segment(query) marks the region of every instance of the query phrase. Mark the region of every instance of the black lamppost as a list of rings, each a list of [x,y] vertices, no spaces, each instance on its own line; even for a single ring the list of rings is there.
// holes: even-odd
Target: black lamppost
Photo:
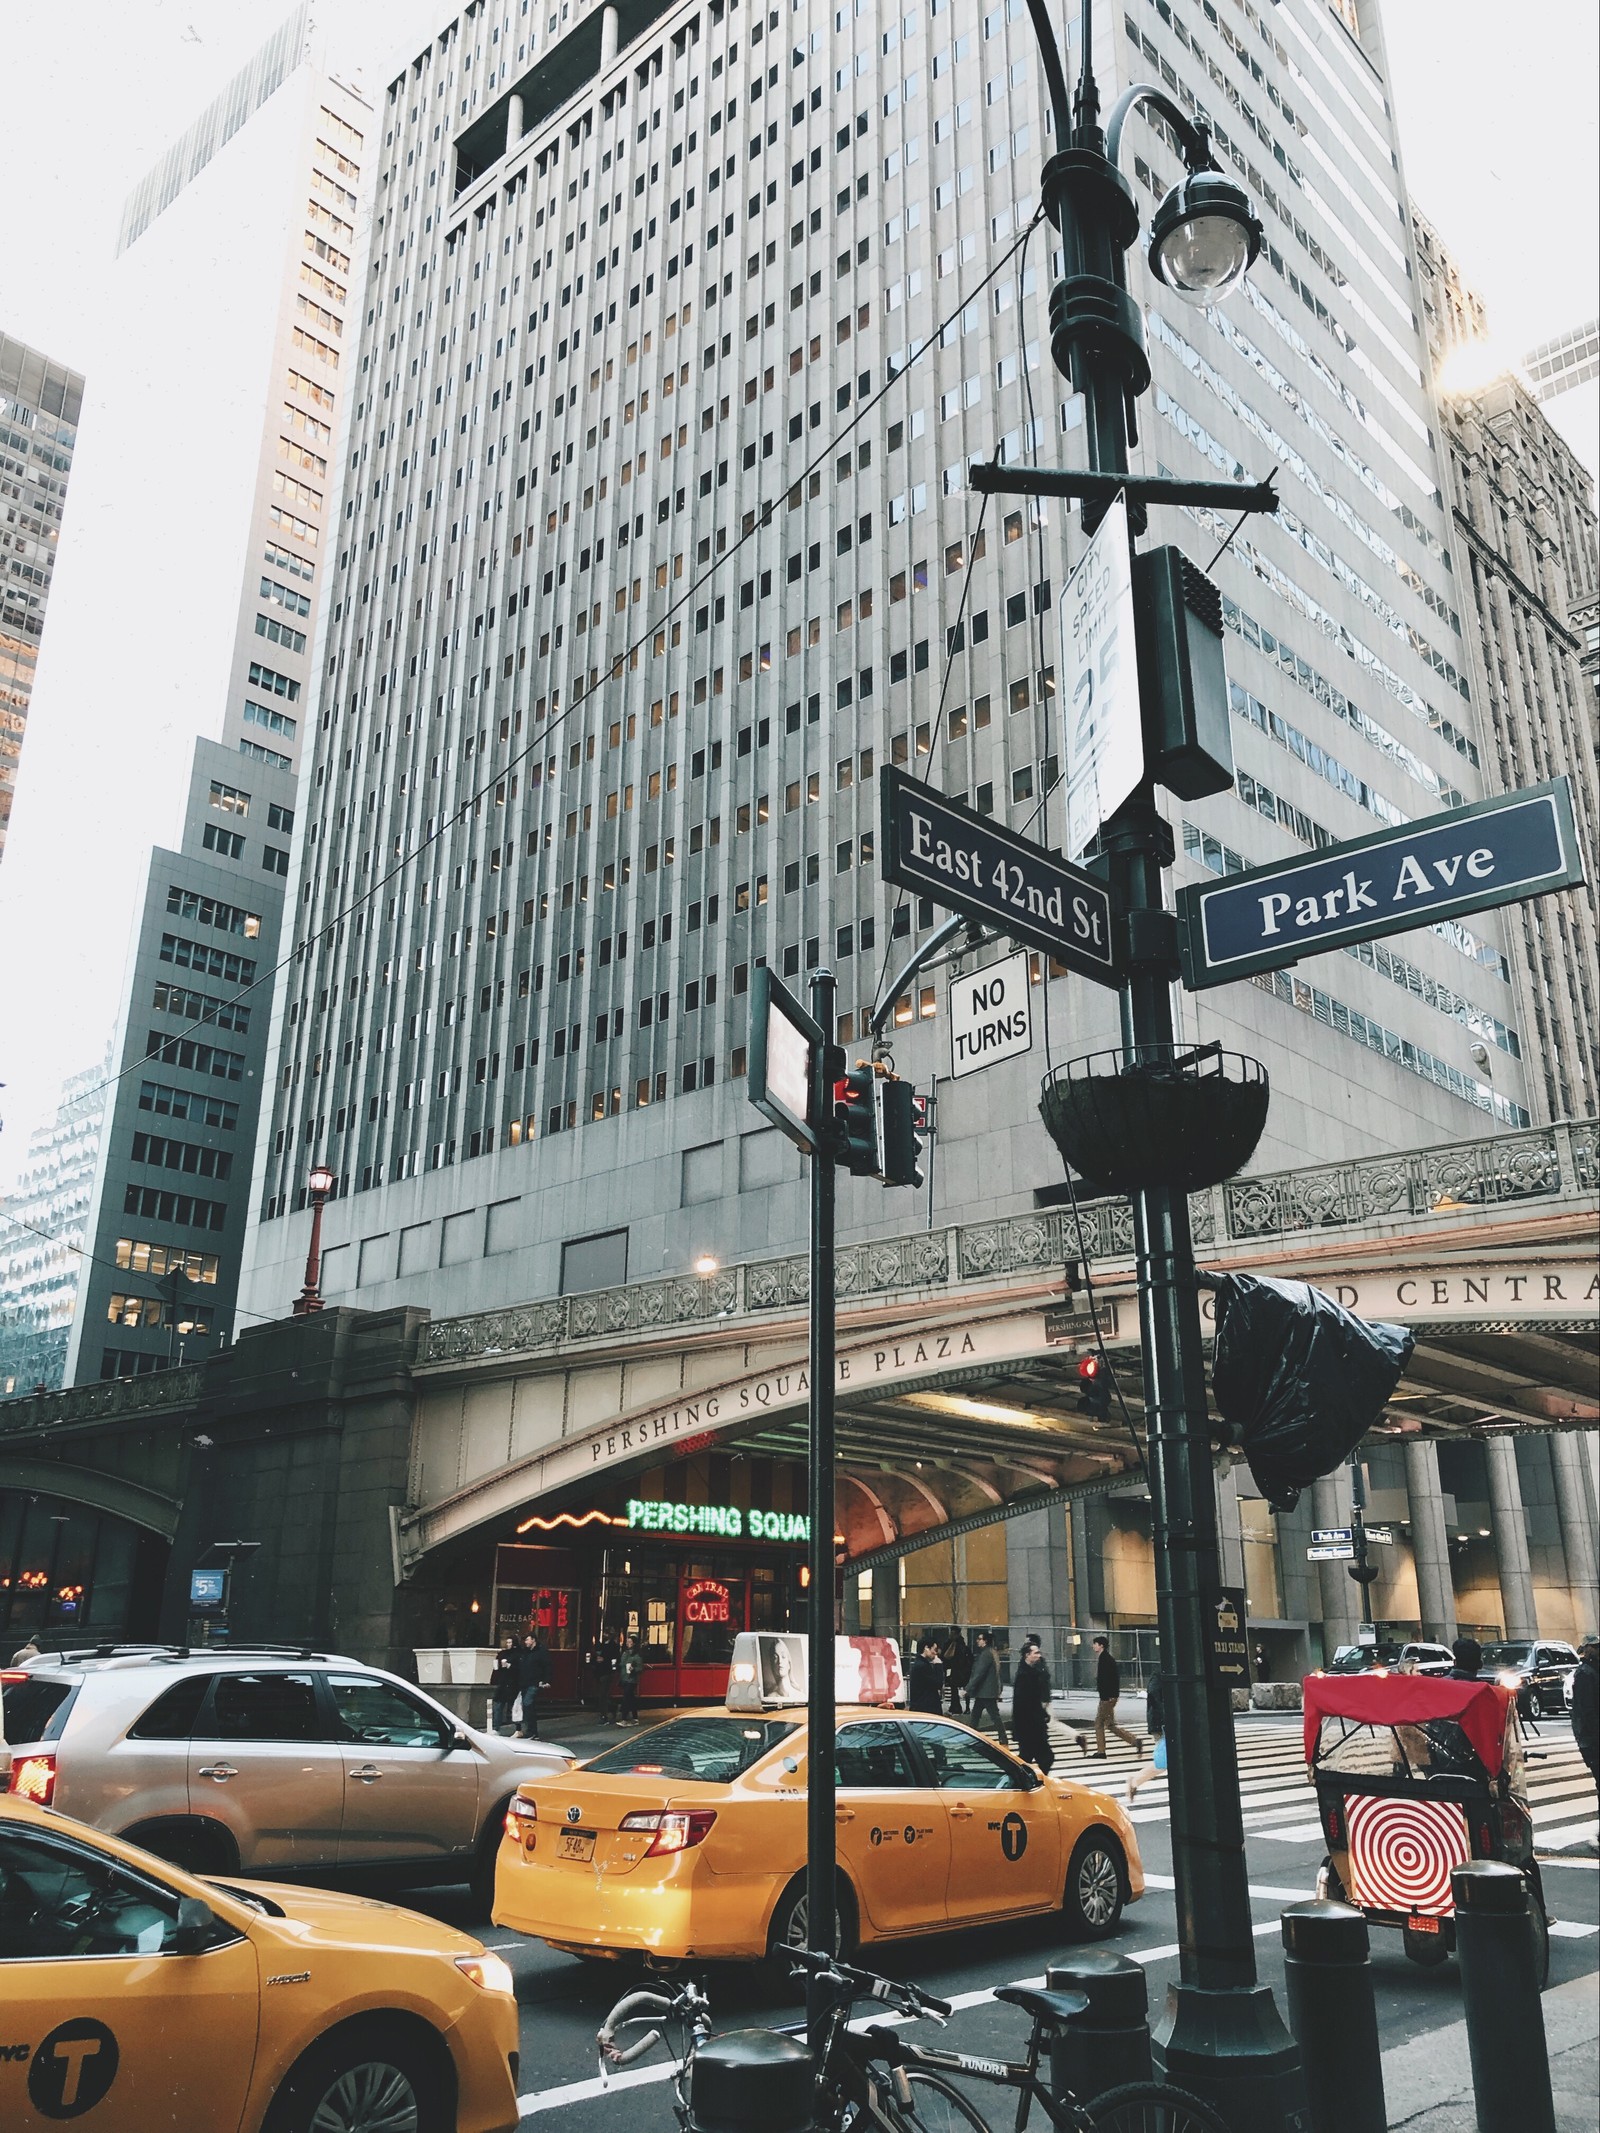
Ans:
[[[1133,1190],[1159,1623],[1168,1735],[1181,1981],[1171,1989],[1161,2040],[1168,2077],[1214,2100],[1237,2133],[1277,2132],[1306,2123],[1298,2053],[1256,1971],[1230,1692],[1209,1666],[1206,1615],[1221,1585],[1201,1328],[1186,1188],[1158,1181]],[[1208,135],[1157,87],[1133,86],[1119,99],[1102,134],[1092,62],[1092,0],[1081,0],[1082,64],[1073,110],[1045,0],[1028,0],[1054,109],[1055,152],[1043,168],[1043,205],[1060,233],[1065,272],[1049,300],[1053,358],[1085,401],[1087,468],[1080,474],[986,482],[1082,497],[1085,531],[1093,531],[1120,489],[1127,494],[1131,533],[1143,532],[1148,504],[1231,500],[1234,509],[1275,509],[1271,491],[1128,477],[1128,446],[1136,440],[1135,402],[1151,383],[1142,316],[1126,285],[1125,254],[1139,237],[1139,209],[1115,162],[1126,117],[1141,101],[1156,106],[1176,136],[1188,173],[1151,218],[1150,258],[1158,279],[1201,305],[1222,299],[1244,278],[1263,237],[1245,192],[1217,167]],[[1176,922],[1165,901],[1163,874],[1175,860],[1173,833],[1156,806],[1150,773],[1101,829],[1102,860],[1128,921],[1120,1025],[1124,1069],[1178,1070],[1170,989],[1179,974]]]
[[[325,1164],[319,1164],[312,1169],[308,1179],[308,1192],[314,1213],[302,1292],[293,1302],[293,1315],[300,1316],[320,1311],[325,1307],[320,1291],[321,1225],[324,1205],[335,1184],[335,1175]]]

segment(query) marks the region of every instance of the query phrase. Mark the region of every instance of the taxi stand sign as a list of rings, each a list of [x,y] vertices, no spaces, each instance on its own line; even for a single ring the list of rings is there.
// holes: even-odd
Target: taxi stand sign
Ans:
[[[1568,779],[1558,779],[1327,848],[1300,860],[1257,868],[1218,883],[1187,886],[1178,893],[1180,952],[1185,986],[1197,991],[1293,964],[1304,957],[1583,883]]]

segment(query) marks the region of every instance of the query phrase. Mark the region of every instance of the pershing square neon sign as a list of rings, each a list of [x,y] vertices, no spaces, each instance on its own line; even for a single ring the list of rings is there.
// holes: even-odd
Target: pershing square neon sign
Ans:
[[[806,1515],[753,1509],[748,1511],[729,1505],[702,1505],[654,1500],[628,1499],[623,1523],[632,1530],[753,1539],[802,1544],[809,1541],[809,1519]]]

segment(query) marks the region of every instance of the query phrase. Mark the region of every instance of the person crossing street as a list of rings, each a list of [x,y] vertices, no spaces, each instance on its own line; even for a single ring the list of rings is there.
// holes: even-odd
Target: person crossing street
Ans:
[[[974,1727],[981,1727],[985,1712],[992,1718],[997,1740],[1003,1746],[1007,1745],[1007,1735],[1000,1709],[1000,1679],[997,1659],[988,1630],[978,1630],[975,1635],[971,1674],[967,1686],[969,1719]]]
[[[1139,1738],[1116,1723],[1115,1714],[1120,1692],[1120,1667],[1110,1651],[1107,1636],[1097,1633],[1091,1642],[1097,1654],[1096,1671],[1097,1706],[1094,1724],[1096,1759],[1105,1759],[1107,1753],[1106,1738],[1108,1730],[1129,1746],[1138,1750]],[[1079,1732],[1076,1737],[1080,1753],[1089,1754],[1085,1733]]]
[[[1051,1680],[1039,1641],[1031,1636],[1025,1644],[1013,1686],[1012,1709],[1014,1735],[1018,1754],[1048,1775],[1055,1759],[1049,1736]]]

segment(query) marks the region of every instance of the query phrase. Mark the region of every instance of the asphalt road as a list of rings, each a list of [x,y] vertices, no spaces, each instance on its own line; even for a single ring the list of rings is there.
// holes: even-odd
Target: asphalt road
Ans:
[[[516,1977],[521,2011],[521,2085],[524,2117],[550,2120],[550,2133],[632,2133],[672,2126],[664,2054],[601,2090],[595,2071],[594,2034],[604,2013],[637,1974],[578,1961],[487,1924],[463,1890],[435,1890],[399,1899],[476,1932],[507,1959]],[[1299,1755],[1299,1719],[1251,1717],[1239,1723],[1248,1866],[1260,1973],[1284,2006],[1279,1914],[1286,1904],[1309,1895],[1324,1850]],[[1026,2037],[1025,2018],[987,1997],[998,1984],[1039,1978],[1067,1945],[1054,1921],[1026,1920],[1010,1925],[874,1947],[861,1961],[960,2004],[957,2016],[937,2040],[955,2050],[1015,2056]],[[1178,1971],[1169,1824],[1156,1786],[1141,1792],[1135,1813],[1149,1888],[1107,1945],[1143,1963],[1154,2017]],[[1387,2047],[1460,2020],[1461,2000],[1456,1965],[1426,1971],[1406,1960],[1397,1934],[1373,1931],[1373,1968],[1381,2042]],[[1556,1926],[1551,1939],[1551,1985],[1592,1974],[1600,1967],[1600,1871],[1591,1844],[1587,1856],[1545,1855],[1543,1879]],[[1565,1729],[1551,1726],[1549,1766],[1531,1771],[1536,1823],[1567,1844],[1594,1819],[1595,1794],[1583,1784]],[[796,2011],[774,2006],[748,1970],[711,1971],[705,1977],[717,2029],[793,2021]],[[1120,1787],[1120,1763],[1083,1763],[1084,1776],[1101,1770]],[[1070,1745],[1057,1768],[1072,1776],[1080,1759]]]

